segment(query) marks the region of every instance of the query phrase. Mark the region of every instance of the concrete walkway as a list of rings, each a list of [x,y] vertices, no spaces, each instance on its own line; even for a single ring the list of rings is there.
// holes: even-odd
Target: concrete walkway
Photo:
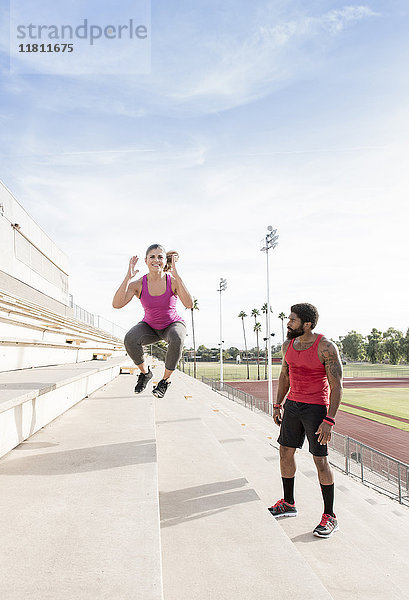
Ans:
[[[192,391],[191,380],[176,372],[171,388],[163,401],[158,401],[156,408],[164,588],[166,600],[229,600],[233,598],[264,600],[291,598],[290,600],[327,599],[331,597],[266,508],[254,488],[242,474],[211,430],[202,415],[213,409],[207,404],[220,398],[205,387],[198,393]]]
[[[161,600],[162,594],[156,452],[153,395],[135,399],[131,391],[131,377],[121,376],[69,410],[0,460],[0,527],[2,534],[0,596],[1,600],[78,600],[121,599]]]
[[[280,520],[279,524],[334,598],[338,600],[347,600],[353,597],[370,600],[408,597],[409,581],[409,510],[404,507],[341,473],[336,472],[336,499],[335,508],[341,529],[329,540],[321,540],[311,536],[311,530],[319,521],[322,510],[322,501],[315,468],[312,459],[307,450],[297,451],[296,501],[299,514],[297,518]],[[210,411],[201,401],[195,406],[234,462],[267,506],[282,497],[277,444],[278,429],[267,415],[253,412],[217,394],[211,400]],[[192,399],[202,393],[201,382],[192,382]]]
[[[121,375],[64,414],[0,460],[0,524],[2,532],[0,596],[2,600],[129,599],[148,600],[302,600],[373,600],[407,598],[409,586],[409,510],[342,474],[336,473],[336,510],[341,529],[329,541],[313,538],[311,531],[321,518],[322,504],[314,467],[308,452],[297,452],[298,470],[296,488],[299,517],[275,522],[266,508],[282,496],[276,440],[278,429],[266,415],[253,413],[178,371],[164,399],[156,400],[148,389],[137,397],[133,393],[135,377]],[[156,368],[154,381],[162,375]]]

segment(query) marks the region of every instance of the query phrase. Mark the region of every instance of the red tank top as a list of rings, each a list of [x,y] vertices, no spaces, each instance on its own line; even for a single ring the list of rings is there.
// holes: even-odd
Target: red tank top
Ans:
[[[329,386],[325,368],[319,359],[318,354],[318,344],[323,336],[321,333],[310,348],[299,351],[293,348],[294,340],[291,341],[284,358],[289,366],[290,390],[288,399],[298,402],[323,405],[329,406]]]

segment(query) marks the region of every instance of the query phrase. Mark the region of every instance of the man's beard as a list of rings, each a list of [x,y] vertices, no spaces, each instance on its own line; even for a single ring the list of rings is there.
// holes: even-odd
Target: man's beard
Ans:
[[[287,329],[287,339],[290,340],[294,339],[302,335],[303,335],[304,331],[302,327],[301,325],[301,327],[295,330]]]

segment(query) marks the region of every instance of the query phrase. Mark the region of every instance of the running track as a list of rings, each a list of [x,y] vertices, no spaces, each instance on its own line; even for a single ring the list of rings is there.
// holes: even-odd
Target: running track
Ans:
[[[405,431],[355,415],[339,411],[336,418],[335,432],[346,435],[399,460],[409,465],[409,432]],[[396,379],[375,378],[370,380],[366,378],[353,379],[344,379],[344,388],[392,387],[409,387],[409,377]],[[263,400],[268,400],[267,381],[234,381],[225,383]],[[273,393],[275,396],[278,381],[273,379]]]

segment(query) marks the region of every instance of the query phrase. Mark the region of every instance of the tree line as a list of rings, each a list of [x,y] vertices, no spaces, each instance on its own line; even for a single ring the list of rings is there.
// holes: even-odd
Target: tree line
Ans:
[[[401,362],[409,362],[409,328],[404,335],[401,331],[391,327],[384,332],[374,328],[369,334],[365,336],[354,330],[350,331],[344,336],[340,336],[338,340],[334,340],[338,347],[343,357],[352,361],[367,361],[373,363],[379,363],[387,361],[391,364],[398,364]]]
[[[350,331],[344,336],[340,336],[338,340],[333,340],[338,347],[343,358],[352,361],[367,361],[373,363],[389,362],[390,364],[409,363],[409,327],[405,335],[400,330],[390,327],[384,332],[375,328],[366,336],[354,330]],[[244,352],[235,347],[231,347],[223,351],[223,360],[236,360],[238,354],[247,364],[247,374],[249,378],[249,362],[257,361],[258,373],[258,379],[260,379],[260,366],[263,361],[266,372],[267,342],[267,332],[263,338],[264,344],[260,345],[260,335],[263,328],[260,320],[264,321],[265,332],[267,329],[267,303],[264,303],[260,309],[254,307],[250,313],[250,317],[255,320],[252,329],[256,336],[256,345],[248,349],[245,319],[249,316],[245,311],[241,311],[237,316],[241,320],[242,324],[244,347]],[[220,347],[207,348],[204,344],[196,348],[194,318],[194,311],[199,310],[198,302],[195,297],[191,314],[191,319],[193,338],[193,347],[186,350],[186,358],[194,361],[194,368],[196,377],[196,360],[199,356],[201,361],[218,361],[220,356]],[[277,315],[281,321],[282,337],[282,343],[275,344],[271,343],[272,357],[281,357],[281,347],[285,339],[284,322],[287,318],[286,313],[282,312]],[[156,345],[158,354],[162,355],[166,347],[165,343],[160,343]]]

